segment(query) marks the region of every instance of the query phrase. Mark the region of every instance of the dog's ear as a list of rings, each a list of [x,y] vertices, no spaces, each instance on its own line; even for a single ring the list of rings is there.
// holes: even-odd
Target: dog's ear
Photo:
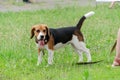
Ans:
[[[47,35],[50,36],[50,31],[48,27],[46,25]]]
[[[50,31],[48,27],[46,25],[46,34],[47,32],[46,37],[46,42],[48,42],[50,37]]]
[[[32,39],[34,35],[35,27],[32,27],[31,31],[31,35],[30,39]]]

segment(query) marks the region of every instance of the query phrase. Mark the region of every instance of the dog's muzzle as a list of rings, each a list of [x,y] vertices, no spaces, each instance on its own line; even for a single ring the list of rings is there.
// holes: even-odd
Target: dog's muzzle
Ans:
[[[44,47],[45,43],[45,36],[44,35],[40,35],[38,40],[37,41],[39,45],[41,48]]]
[[[40,47],[44,47],[45,43],[45,41],[43,40],[38,40],[38,43]]]

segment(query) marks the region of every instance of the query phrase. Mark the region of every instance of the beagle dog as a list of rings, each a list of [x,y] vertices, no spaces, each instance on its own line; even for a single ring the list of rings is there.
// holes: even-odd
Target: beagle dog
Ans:
[[[91,56],[90,52],[88,48],[86,48],[84,41],[83,35],[80,29],[81,29],[83,23],[85,19],[93,15],[95,13],[92,11],[88,13],[87,12],[84,16],[83,15],[80,19],[77,25],[75,26],[66,27],[62,28],[55,29],[51,28],[48,28],[48,26],[44,24],[34,25],[31,30],[31,40],[35,35],[35,41],[37,45],[38,49],[38,60],[37,65],[39,65],[41,63],[43,54],[42,49],[44,49],[44,48],[48,50],[48,64],[52,64],[53,63],[53,59],[54,51],[55,50],[67,44],[71,44],[72,46],[78,54],[79,56],[79,62],[82,62],[83,60],[82,52],[86,53],[87,58],[87,62],[91,62]]]

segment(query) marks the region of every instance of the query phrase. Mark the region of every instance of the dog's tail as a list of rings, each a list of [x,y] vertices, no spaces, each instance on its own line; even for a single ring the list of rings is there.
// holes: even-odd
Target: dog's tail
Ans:
[[[87,13],[82,17],[81,18],[78,23],[77,25],[77,29],[79,29],[80,30],[83,23],[85,19],[95,14],[93,13],[95,12],[91,11]]]
[[[112,53],[116,46],[117,42],[117,40],[116,40],[112,48],[110,53]]]

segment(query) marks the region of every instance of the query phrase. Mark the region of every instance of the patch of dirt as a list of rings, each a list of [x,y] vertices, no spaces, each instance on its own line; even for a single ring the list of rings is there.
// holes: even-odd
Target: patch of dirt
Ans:
[[[0,12],[13,11],[17,11],[32,10],[45,9],[49,9],[57,7],[62,7],[74,5],[81,6],[85,6],[90,5],[94,6],[95,4],[95,0],[94,1],[92,0],[31,0],[32,3],[23,3],[22,0],[11,0],[13,1],[5,0],[7,1],[3,0],[0,0]]]

